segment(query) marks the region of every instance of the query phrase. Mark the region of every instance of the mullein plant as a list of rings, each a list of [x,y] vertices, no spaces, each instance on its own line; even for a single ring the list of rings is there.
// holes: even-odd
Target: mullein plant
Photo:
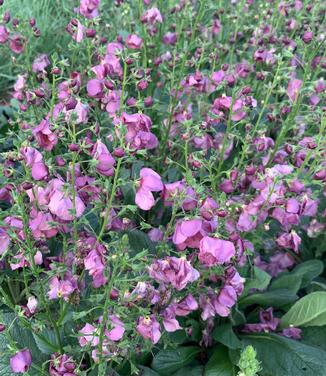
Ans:
[[[35,375],[92,375],[171,374],[184,366],[195,366],[202,373],[216,341],[231,349],[226,363],[233,375],[255,375],[271,368],[260,349],[245,345],[258,333],[271,335],[289,346],[302,338],[302,329],[292,321],[285,326],[282,317],[299,297],[315,291],[311,281],[317,277],[320,290],[324,283],[322,262],[316,260],[317,272],[301,272],[297,284],[287,293],[288,285],[273,291],[273,285],[282,285],[277,277],[292,274],[310,259],[323,257],[323,248],[307,250],[307,242],[321,244],[325,223],[324,194],[326,175],[325,161],[324,72],[324,36],[319,28],[323,18],[323,2],[233,1],[120,1],[80,0],[72,1],[64,32],[71,38],[63,53],[48,55],[33,50],[33,38],[43,35],[35,20],[14,20],[5,4],[1,5],[0,48],[13,51],[13,62],[20,71],[10,93],[15,114],[1,133],[0,246],[1,346],[4,355],[0,363],[5,372]],[[176,363],[168,370],[163,354],[171,348],[176,350]],[[231,344],[219,333],[226,328],[237,345]],[[240,362],[234,360],[231,351],[241,353]]]

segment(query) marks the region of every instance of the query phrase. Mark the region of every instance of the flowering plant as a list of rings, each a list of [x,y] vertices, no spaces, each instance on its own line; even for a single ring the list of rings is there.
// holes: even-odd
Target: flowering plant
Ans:
[[[1,0],[3,14],[0,32],[0,50],[13,55],[15,81],[5,99],[0,142],[0,257],[0,321],[0,376],[15,374],[44,375],[190,375],[290,375],[323,376],[326,365],[326,349],[322,339],[326,331],[326,281],[324,272],[325,186],[326,180],[324,94],[324,36],[319,30],[324,11],[322,2],[307,4],[301,1],[212,1],[208,0],[154,1],[92,0],[68,1],[62,8],[64,24],[61,46],[48,53],[33,49],[33,40],[44,37],[36,19],[14,19]]]

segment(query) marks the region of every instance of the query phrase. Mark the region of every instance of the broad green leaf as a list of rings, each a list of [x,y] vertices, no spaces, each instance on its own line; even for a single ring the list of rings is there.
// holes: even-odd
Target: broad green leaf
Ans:
[[[324,266],[322,261],[318,260],[309,260],[298,265],[292,270],[291,274],[294,274],[301,278],[302,282],[301,284],[301,288],[304,288],[308,286],[308,285],[311,281],[322,273]]]
[[[152,368],[161,375],[163,376],[167,375],[171,375],[171,373],[175,372],[181,368],[187,366],[193,361],[200,350],[198,347],[179,347],[176,349],[166,350],[162,350],[157,354],[155,356],[152,362]]]
[[[245,284],[244,290],[242,294],[242,296],[246,296],[249,292],[250,289],[257,289],[262,290],[267,288],[270,282],[271,278],[271,276],[266,272],[259,268],[255,266],[254,268],[253,266],[253,274],[252,278],[247,278]]]
[[[203,375],[204,366],[189,366],[189,367],[185,367],[176,372],[173,376],[199,376]]]
[[[252,345],[257,352],[257,359],[261,361],[262,369],[260,373],[261,376],[325,376],[326,362],[326,352],[313,346],[309,346],[298,341],[293,340],[274,334],[257,333],[244,336],[242,338],[244,345]]]
[[[277,278],[273,280],[269,288],[269,290],[283,289],[287,289],[293,293],[297,293],[301,286],[302,282],[302,276],[296,274],[290,273],[281,273]]]
[[[151,252],[155,251],[155,246],[153,242],[150,239],[147,234],[139,230],[135,229],[134,229],[128,232],[128,234],[129,242],[130,246],[134,251],[139,252],[145,249],[150,251]]]
[[[48,329],[44,329],[41,333],[37,333],[40,335],[36,335],[34,332],[33,335],[34,339],[37,346],[40,351],[44,354],[51,354],[60,350],[60,347],[58,343],[57,344],[57,339],[55,334],[53,330]]]
[[[234,349],[241,348],[241,342],[238,338],[233,332],[231,323],[227,323],[219,326],[213,331],[213,338],[217,341],[229,348]]]
[[[153,370],[147,367],[143,366],[139,367],[141,371],[140,370],[139,376],[159,376],[159,374]]]
[[[314,292],[309,294],[298,300],[282,318],[281,321],[281,327],[287,327],[292,325],[295,326],[321,326],[326,325],[326,292]]]
[[[284,289],[278,289],[276,290],[268,291],[261,293],[256,293],[243,298],[239,300],[239,306],[242,308],[246,306],[256,304],[265,307],[273,306],[276,307],[281,307],[285,305],[293,302],[298,299],[298,296],[294,293],[288,290]]]
[[[306,345],[314,346],[326,351],[326,326],[321,326],[323,327],[308,327],[302,328],[302,332],[301,334],[302,338],[301,342],[308,344]]]
[[[223,346],[217,346],[213,354],[209,360],[205,367],[204,376],[235,376],[235,368],[231,362],[228,353],[228,349]]]

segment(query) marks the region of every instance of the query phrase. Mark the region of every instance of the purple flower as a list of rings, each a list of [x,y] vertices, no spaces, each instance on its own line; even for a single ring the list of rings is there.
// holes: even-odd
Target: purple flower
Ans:
[[[294,252],[299,253],[299,247],[301,243],[301,239],[293,229],[290,233],[285,233],[280,236],[276,239],[277,244],[282,247],[285,248],[292,249]]]
[[[159,175],[153,170],[149,168],[142,168],[140,171],[140,180],[137,184],[138,186],[135,198],[135,202],[137,206],[143,210],[150,210],[154,206],[155,202],[154,196],[153,196],[152,192],[157,192],[163,190],[163,184]]]
[[[196,311],[198,308],[198,304],[197,302],[191,294],[188,295],[176,305],[176,315],[179,316],[186,316],[193,311]]]
[[[58,141],[57,135],[51,131],[50,127],[50,123],[48,119],[43,119],[39,125],[35,128],[33,130],[33,134],[36,140],[40,147],[47,151],[51,151],[57,143]]]
[[[98,11],[99,3],[100,5],[100,0],[80,0],[80,5],[79,10],[80,14],[89,19],[91,19],[96,17],[99,15]]]
[[[96,346],[99,344],[99,337],[97,329],[93,325],[86,323],[84,327],[78,333],[83,335],[79,336],[79,345],[83,347],[87,345]]]
[[[92,155],[95,160],[97,160],[96,170],[102,175],[107,176],[112,176],[114,173],[114,169],[115,161],[114,159],[108,150],[105,144],[98,140],[95,144],[92,150]]]
[[[132,35],[128,35],[125,41],[126,45],[129,49],[132,49],[137,50],[142,48],[143,42],[142,38],[134,34],[130,34]]]
[[[206,220],[211,220],[216,216],[218,208],[219,207],[217,203],[213,198],[209,197],[207,197],[202,203],[200,209],[200,215]]]
[[[0,44],[3,44],[7,42],[9,38],[9,33],[5,26],[1,25],[0,26]]]
[[[42,180],[46,177],[48,176],[48,169],[43,161],[43,158],[41,153],[35,149],[31,147],[25,147],[20,150],[23,157],[25,161],[27,167],[31,167],[31,174],[34,180]]]
[[[42,72],[44,71],[46,67],[50,65],[50,61],[47,55],[45,54],[41,54],[35,59],[32,65],[32,68],[33,72],[37,73]]]
[[[106,337],[110,340],[113,341],[118,341],[122,338],[125,331],[124,323],[121,321],[120,321],[118,317],[114,315],[109,315],[109,324],[111,328],[110,330],[106,330],[105,333]]]
[[[231,258],[235,255],[235,248],[232,242],[210,237],[206,235],[200,242],[200,251],[198,257],[200,262],[208,266],[220,265],[225,263],[230,262]]]
[[[14,36],[10,38],[9,45],[10,48],[14,53],[19,54],[23,52],[24,50],[24,41],[25,41],[23,37],[19,35],[14,35]]]
[[[172,239],[178,250],[183,250],[188,247],[191,248],[199,248],[199,244],[203,237],[207,234],[204,228],[203,220],[199,219],[184,220],[177,222],[174,234]]]
[[[160,340],[161,334],[160,329],[160,325],[154,315],[149,316],[145,317],[142,316],[138,319],[136,328],[138,333],[145,339],[149,339],[151,340],[153,344],[155,344]]]
[[[195,191],[191,187],[187,187],[184,181],[177,181],[177,182],[166,184],[164,186],[163,196],[165,206],[172,206],[179,203],[181,200],[181,206],[185,211],[189,211],[193,209],[197,206],[197,196]]]
[[[226,317],[230,314],[230,310],[232,306],[236,303],[237,298],[237,294],[235,290],[232,286],[226,285],[220,290],[218,294],[216,294],[212,291],[209,291],[207,295],[200,295],[200,306],[203,310],[201,316],[203,320],[206,320],[217,315],[224,317]]]
[[[30,214],[29,225],[30,228],[35,239],[48,238],[54,237],[57,233],[58,229],[51,224],[54,220],[51,214],[47,213],[39,212],[33,209]]]
[[[95,98],[100,98],[103,96],[103,92],[104,86],[102,80],[96,79],[92,79],[87,82],[87,92],[90,97]]]
[[[140,18],[142,23],[145,23],[153,25],[158,22],[158,23],[162,23],[163,21],[162,16],[158,8],[154,7],[147,10],[145,12]]]
[[[0,228],[0,256],[7,250],[10,244],[10,238],[6,231],[4,229]]]
[[[77,373],[74,371],[77,367],[75,363],[71,357],[66,354],[61,355],[57,354],[52,354],[51,356],[51,360],[49,364],[49,372],[50,376],[77,376]]]
[[[93,278],[93,282],[92,284],[94,288],[97,288],[105,284],[107,280],[104,274],[105,268],[105,261],[103,255],[95,248],[90,251],[87,256],[84,260],[84,264],[85,268]]]
[[[14,356],[10,358],[10,362],[11,370],[15,373],[24,373],[28,371],[32,363],[32,359],[30,350],[26,349],[23,350],[19,351],[14,355]]]
[[[166,331],[169,332],[173,332],[182,329],[177,319],[176,318],[176,304],[170,304],[162,313],[163,321],[163,325]]]
[[[48,295],[49,299],[57,299],[62,297],[65,301],[68,301],[69,297],[77,288],[77,283],[75,279],[70,274],[66,273],[65,277],[63,279],[56,277],[51,278],[49,282],[49,286],[50,290],[49,289]]]
[[[164,259],[155,261],[149,268],[149,273],[150,277],[154,278],[158,282],[162,282],[166,284],[171,284],[175,288],[180,291],[186,287],[188,283],[192,283],[200,277],[200,275],[198,271],[192,267],[189,261],[187,261],[185,257],[178,258],[174,257],[167,257]]]
[[[297,99],[302,85],[302,81],[298,79],[291,79],[288,84],[287,90],[287,94],[292,102],[295,102]]]

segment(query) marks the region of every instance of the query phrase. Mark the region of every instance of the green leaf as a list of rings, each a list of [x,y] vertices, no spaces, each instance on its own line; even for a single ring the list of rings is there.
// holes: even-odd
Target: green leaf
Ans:
[[[273,334],[257,334],[259,333],[243,336],[242,339],[245,345],[252,345],[257,352],[257,359],[262,362],[262,370],[260,373],[261,376],[325,376],[326,362],[326,352],[315,347],[309,346],[298,341],[293,340]]]
[[[37,333],[40,335],[36,335],[34,332],[33,335],[34,339],[37,346],[40,351],[44,354],[51,354],[60,350],[60,347],[58,343],[57,344],[57,339],[54,331],[49,329],[44,329],[41,333]]]
[[[234,349],[240,348],[242,347],[241,342],[238,338],[233,332],[231,323],[227,323],[219,326],[213,331],[213,338],[217,341],[229,348]]]
[[[194,366],[192,367],[185,367],[176,372],[173,376],[198,376],[203,375],[204,366]]]
[[[205,368],[204,376],[235,376],[235,369],[229,358],[228,351],[226,347],[222,346],[217,346],[213,354],[206,365]]]
[[[162,376],[169,375],[183,367],[188,365],[194,360],[196,356],[201,350],[197,347],[178,347],[177,349],[165,350],[161,350],[154,358],[152,362],[152,368]]]
[[[269,290],[283,289],[287,289],[292,292],[296,294],[300,288],[302,283],[302,276],[296,274],[290,273],[281,273],[277,278],[273,280],[269,288]]]
[[[239,300],[239,306],[242,308],[251,305],[256,304],[265,307],[272,306],[277,307],[281,307],[285,305],[293,302],[298,299],[298,296],[294,293],[288,290],[284,289],[278,289],[276,290],[268,291],[261,293],[256,293],[243,298]]]
[[[324,327],[306,327],[302,329],[302,342],[307,344],[311,346],[314,346],[326,351],[326,326],[322,326]]]
[[[310,260],[296,266],[292,271],[291,274],[294,274],[300,278],[301,278],[302,282],[301,284],[301,288],[304,288],[308,286],[311,281],[322,273],[323,271],[324,266],[322,261],[318,260]]]
[[[149,368],[144,366],[141,366],[139,367],[141,371],[139,375],[140,376],[159,376],[159,374],[153,370]]]
[[[257,289],[262,290],[267,288],[270,282],[271,278],[271,276],[266,272],[259,268],[255,266],[253,268],[253,277],[251,278],[246,279],[244,290],[242,296],[244,296],[248,295],[250,289]]]
[[[132,229],[134,230],[129,231],[128,234],[129,242],[130,246],[134,251],[139,252],[145,249],[150,251],[151,252],[155,251],[155,246],[146,233],[142,232],[143,231]]]
[[[305,296],[295,303],[286,314],[282,317],[281,322],[281,327],[296,326],[321,326],[326,325],[326,292],[314,292]]]

